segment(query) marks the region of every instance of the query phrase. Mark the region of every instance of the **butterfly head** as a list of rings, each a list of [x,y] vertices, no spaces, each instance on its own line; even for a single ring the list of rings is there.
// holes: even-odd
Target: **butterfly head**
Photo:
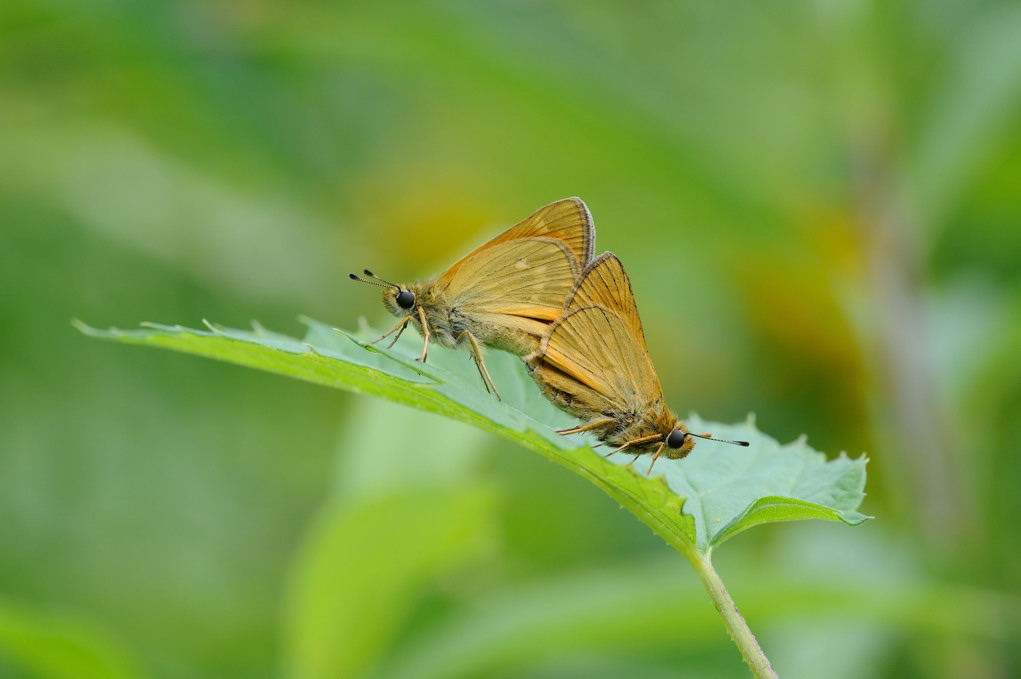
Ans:
[[[746,447],[750,445],[747,441],[727,440],[714,438],[709,434],[692,434],[683,424],[678,421],[673,429],[665,438],[666,447],[662,453],[669,459],[678,459],[687,456],[694,447],[696,438],[704,439]]]
[[[678,422],[675,428],[667,434],[665,439],[666,447],[663,452],[667,458],[674,459],[684,458],[693,449],[695,442],[693,435],[687,429],[684,425]]]
[[[391,313],[397,316],[407,315],[416,306],[417,298],[416,294],[412,290],[396,287],[386,289],[383,294],[383,298],[384,304]]]
[[[414,310],[417,302],[417,296],[416,292],[406,287],[391,283],[380,278],[367,269],[363,273],[374,280],[369,280],[355,274],[350,274],[351,279],[379,286],[384,288],[383,297],[384,304],[389,311],[396,316],[405,316]]]

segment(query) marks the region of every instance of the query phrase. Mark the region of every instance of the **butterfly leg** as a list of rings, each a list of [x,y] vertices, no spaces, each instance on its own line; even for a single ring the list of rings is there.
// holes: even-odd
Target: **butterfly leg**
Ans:
[[[376,344],[396,331],[398,333],[387,347],[388,349],[393,347],[393,346],[406,328],[410,318],[406,316],[391,329],[386,333],[372,342],[372,344]]]
[[[471,333],[465,330],[458,336],[457,341],[467,336],[470,344],[474,360],[484,384],[488,392],[492,392],[498,400],[502,400],[489,374],[482,357],[481,348],[476,339]]]
[[[605,454],[604,457],[607,458],[628,447],[631,443],[625,443],[625,444]]]
[[[424,338],[423,351],[418,360],[424,363],[427,357],[427,353],[430,336],[429,327],[423,309],[420,305],[418,308],[418,313],[422,327],[422,333]]]
[[[653,456],[650,466],[647,472],[647,475],[651,474],[653,466],[660,455],[666,443],[665,439],[660,445]]]
[[[655,434],[628,441],[619,447],[608,453],[603,457],[608,457],[630,446],[651,441],[662,438],[662,434]],[[656,454],[658,455],[663,446],[661,445]]]
[[[605,418],[603,419],[595,420],[585,425],[555,430],[562,435],[569,435],[597,429],[617,422],[612,418]]]

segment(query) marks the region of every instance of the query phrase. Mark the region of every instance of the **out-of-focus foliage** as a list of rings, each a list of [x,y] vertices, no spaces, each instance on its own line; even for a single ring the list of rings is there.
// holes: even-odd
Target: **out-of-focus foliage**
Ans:
[[[1012,0],[758,3],[314,2],[70,2],[7,0],[0,5],[0,601],[0,676],[58,676],[76,656],[127,677],[268,677],[292,668],[298,641],[280,630],[316,566],[313,546],[331,538],[339,506],[353,512],[384,497],[486,498],[462,548],[419,570],[391,609],[364,612],[381,631],[377,673],[401,675],[461,646],[460,676],[676,676],[733,676],[745,671],[694,579],[648,531],[587,484],[490,436],[421,414],[228,366],[88,341],[68,325],[72,317],[123,327],[145,320],[194,325],[205,316],[238,327],[253,318],[293,334],[300,313],[350,328],[360,314],[383,318],[376,293],[345,278],[365,265],[391,279],[431,275],[488,235],[554,199],[577,194],[590,204],[601,249],[616,251],[631,275],[651,351],[672,408],[730,422],[754,410],[760,427],[788,441],[805,432],[818,450],[869,452],[872,483],[863,511],[881,518],[855,530],[794,524],[742,535],[715,563],[781,676],[1009,677],[1021,673],[1021,543],[1012,518],[1020,514],[1021,350],[1021,8]]]

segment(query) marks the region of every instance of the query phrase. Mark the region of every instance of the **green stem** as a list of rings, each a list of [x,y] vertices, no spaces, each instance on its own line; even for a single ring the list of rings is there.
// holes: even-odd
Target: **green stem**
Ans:
[[[712,564],[710,554],[701,554],[694,545],[682,551],[693,567],[705,586],[731,637],[757,679],[777,679],[777,675],[737,607]]]

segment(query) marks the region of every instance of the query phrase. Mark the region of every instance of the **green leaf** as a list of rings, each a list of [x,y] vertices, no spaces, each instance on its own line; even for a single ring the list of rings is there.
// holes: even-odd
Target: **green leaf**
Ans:
[[[365,676],[373,664],[383,657],[399,627],[416,603],[415,592],[439,573],[484,546],[491,516],[492,494],[476,487],[449,489],[444,488],[410,489],[380,494],[354,502],[336,502],[322,513],[299,555],[292,577],[285,637],[285,676],[318,679]]]
[[[18,667],[29,671],[31,675],[51,679],[76,679],[88,677],[111,679],[134,679],[144,676],[136,662],[121,640],[104,627],[87,618],[65,612],[46,610],[0,600],[0,654],[9,657]]]
[[[718,615],[693,580],[678,577],[677,564],[672,560],[657,561],[645,559],[629,564],[624,578],[620,569],[575,569],[565,573],[552,572],[539,579],[517,584],[481,596],[469,607],[463,607],[436,621],[425,633],[387,655],[377,676],[392,679],[444,679],[452,677],[529,676],[528,667],[540,666],[551,659],[577,657],[595,658],[601,669],[607,661],[629,657],[629,650],[639,656],[659,644],[694,653],[726,640],[718,624]],[[649,676],[640,664],[620,676]],[[684,634],[679,635],[676,628],[683,618]],[[656,657],[643,658],[656,665]],[[599,676],[613,676],[603,671]]]
[[[756,429],[751,419],[741,425],[710,424],[693,415],[687,421],[692,430],[751,442],[748,448],[701,440],[686,460],[658,460],[650,477],[647,457],[631,466],[629,456],[617,455],[607,459],[590,448],[585,434],[562,438],[554,429],[574,421],[543,399],[519,360],[502,352],[487,353],[487,365],[504,400],[500,401],[486,392],[468,354],[432,346],[427,364],[416,361],[422,341],[408,332],[392,350],[367,342],[379,334],[366,327],[353,335],[307,319],[308,331],[303,341],[256,328],[252,332],[207,325],[207,331],[149,324],[137,331],[96,330],[76,321],[75,325],[89,336],[172,349],[232,362],[320,384],[373,395],[453,418],[519,443],[592,481],[690,559],[696,551],[706,555],[714,546],[754,524],[809,518],[836,520],[853,526],[868,518],[856,511],[864,496],[866,458],[851,460],[843,456],[831,462],[801,441],[784,446]]]
[[[695,432],[711,432],[720,438],[748,440],[751,444],[747,449],[705,440],[699,443],[684,463],[666,466],[665,475],[670,490],[687,499],[684,511],[694,519],[699,550],[704,552],[753,525],[810,518],[842,521],[850,525],[858,525],[869,517],[856,511],[864,498],[867,460],[864,456],[853,461],[843,454],[828,463],[824,455],[811,449],[803,438],[785,446],[754,428],[754,419],[750,417],[745,425],[733,426],[708,423],[692,413],[685,422]]]

